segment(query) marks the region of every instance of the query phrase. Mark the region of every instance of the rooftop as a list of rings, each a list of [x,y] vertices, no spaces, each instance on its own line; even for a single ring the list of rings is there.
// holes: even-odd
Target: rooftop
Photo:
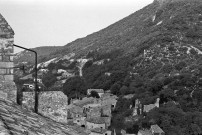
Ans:
[[[151,125],[151,131],[154,133],[164,133],[164,131],[157,125]]]
[[[73,103],[77,106],[82,107],[88,104],[90,104],[94,103],[94,98],[92,97],[88,98],[84,98],[81,100],[75,103]]]
[[[151,131],[149,130],[139,130],[138,134],[141,133],[141,135],[152,135]]]
[[[6,36],[4,35],[11,37],[13,37],[14,33],[14,32],[7,22],[4,17],[0,14],[0,36]]]
[[[73,126],[66,125],[61,123],[58,123],[52,120],[37,114],[27,109],[23,108],[15,103],[9,100],[1,99],[0,97],[0,134],[3,135],[29,135],[77,135],[82,135],[84,134],[80,131],[75,130]]]

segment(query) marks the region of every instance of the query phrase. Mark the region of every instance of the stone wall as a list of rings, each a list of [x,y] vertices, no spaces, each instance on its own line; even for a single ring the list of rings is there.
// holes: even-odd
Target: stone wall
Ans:
[[[13,66],[14,68],[13,57],[13,53],[14,51],[13,46],[14,38],[14,33],[12,29],[8,24],[4,17],[0,14],[0,97],[3,98],[11,100],[16,102],[16,95],[17,89],[14,82],[13,81],[13,75],[14,71]]]
[[[48,92],[41,92],[39,95],[39,108],[38,112],[45,116],[50,118],[56,121],[64,123],[67,123],[67,97],[63,92],[59,91],[50,91]],[[33,110],[34,108],[34,92],[23,92],[23,105]]]

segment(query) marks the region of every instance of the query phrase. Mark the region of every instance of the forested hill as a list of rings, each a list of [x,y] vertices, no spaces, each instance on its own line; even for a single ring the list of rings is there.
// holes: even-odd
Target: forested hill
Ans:
[[[112,128],[120,129],[124,129],[128,132],[136,132],[137,128],[146,128],[153,124],[157,124],[165,131],[166,135],[198,135],[202,134],[202,59],[202,0],[156,0],[151,4],[114,24],[98,32],[92,34],[84,38],[79,39],[60,48],[51,55],[43,57],[45,61],[54,58],[51,64],[46,67],[48,70],[59,69],[70,70],[77,75],[80,70],[81,65],[86,62],[81,71],[83,73],[81,77],[78,76],[68,79],[61,88],[68,97],[82,96],[86,94],[86,89],[91,88],[97,88],[106,90],[110,89],[112,93],[119,96],[117,107],[113,113]],[[155,102],[156,98],[160,98],[160,107],[153,110],[137,118],[132,116],[133,108],[135,104],[135,100],[139,99],[144,106]],[[46,76],[48,80],[57,76],[51,72],[47,72],[51,74]],[[129,94],[134,94],[133,98],[127,99],[123,97]],[[71,56],[66,59],[58,59],[66,55]]]

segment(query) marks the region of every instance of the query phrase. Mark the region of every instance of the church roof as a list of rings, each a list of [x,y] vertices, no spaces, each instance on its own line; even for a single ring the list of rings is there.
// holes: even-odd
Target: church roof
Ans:
[[[9,100],[1,99],[0,97],[0,134],[11,135],[29,135],[27,134],[37,135],[83,135],[82,131],[79,131],[75,130],[73,126],[71,126],[64,124],[56,122],[52,120],[41,115],[36,114],[29,110],[20,106],[13,102]]]

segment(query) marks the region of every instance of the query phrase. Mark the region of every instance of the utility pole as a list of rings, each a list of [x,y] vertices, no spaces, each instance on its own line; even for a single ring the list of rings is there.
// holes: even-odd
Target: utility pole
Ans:
[[[35,71],[35,81],[34,79],[35,85],[35,104],[34,109],[35,113],[38,113],[38,99],[39,91],[37,79],[37,52],[33,50],[27,48],[17,45],[14,44],[13,46],[26,50],[33,52],[34,52],[35,56],[35,69],[34,67]]]

